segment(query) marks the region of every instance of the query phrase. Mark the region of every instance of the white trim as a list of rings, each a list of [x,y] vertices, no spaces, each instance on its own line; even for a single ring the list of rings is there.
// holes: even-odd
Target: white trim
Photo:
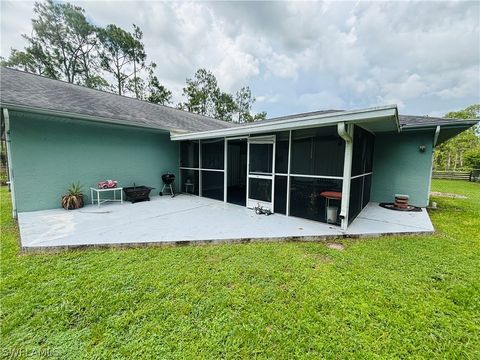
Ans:
[[[204,168],[199,169],[202,171],[220,172],[225,172],[225,170],[219,169],[214,169]]]
[[[369,173],[364,173],[359,175],[351,176],[351,179],[355,179],[360,177],[364,177],[370,175],[372,175],[372,172],[367,172]]]
[[[276,173],[273,175],[278,176],[288,176],[288,173]]]
[[[275,163],[276,141],[276,135],[268,135],[270,136],[253,137],[249,137],[247,143],[247,195],[246,204],[248,208],[253,208],[258,204],[263,207],[267,207],[273,214],[274,210],[274,199],[275,177]],[[272,173],[250,172],[250,144],[265,144],[272,145]],[[271,202],[262,201],[255,199],[249,197],[249,185],[250,179],[258,179],[267,180],[271,182]]]
[[[15,194],[14,178],[12,158],[11,151],[10,127],[10,123],[9,112],[7,108],[3,108],[3,113],[5,121],[5,137],[7,157],[9,177],[9,186],[11,195],[12,209],[12,217],[17,219],[17,212]]]
[[[249,175],[250,161],[250,144],[247,138],[247,160],[246,179],[246,196],[245,203],[246,207],[248,207],[249,191],[249,178],[248,173]]]
[[[271,212],[274,213],[275,195],[274,197],[275,191],[275,175],[276,155],[276,135],[274,135],[273,144],[272,164],[272,180],[271,203],[271,208],[272,206]]]
[[[342,180],[343,178],[344,177],[334,176],[329,176],[315,175],[299,174],[295,174],[293,173],[288,176],[293,177],[297,177],[312,178],[325,179],[329,179]]]
[[[299,118],[288,119],[275,121],[258,121],[253,124],[201,132],[182,134],[171,133],[171,140],[175,141],[195,139],[202,139],[215,138],[229,136],[236,136],[269,132],[276,132],[284,130],[289,130],[305,128],[328,126],[334,125],[341,122],[354,122],[358,123],[365,122],[370,122],[376,119],[380,120],[383,119],[392,118],[396,129],[400,131],[398,125],[398,114],[396,105],[390,105],[388,106],[378,107],[366,109],[316,115],[309,115]]]
[[[225,137],[227,141],[232,140],[237,140],[248,139],[249,136],[247,135],[243,135],[245,136],[228,137]]]
[[[337,126],[338,133],[340,137],[345,140],[345,144],[344,165],[343,174],[342,191],[341,210],[340,214],[341,220],[341,230],[346,231],[348,224],[349,201],[350,197],[351,170],[352,166],[353,150],[353,142],[354,128],[353,124],[351,125],[345,125],[345,123],[339,123]]]
[[[199,197],[202,197],[202,173],[201,169],[202,161],[201,140],[198,141],[199,153]]]
[[[227,200],[227,178],[228,171],[227,173],[228,162],[227,151],[228,145],[228,141],[226,137],[224,140],[224,201],[226,204]]]
[[[196,168],[186,167],[179,166],[179,169],[188,170],[198,170],[196,171],[200,170],[200,168]]]
[[[290,216],[290,195],[291,179],[290,175],[291,167],[291,158],[292,138],[292,132],[290,129],[289,134],[289,139],[288,156],[287,175],[287,184],[286,205],[286,216]]]

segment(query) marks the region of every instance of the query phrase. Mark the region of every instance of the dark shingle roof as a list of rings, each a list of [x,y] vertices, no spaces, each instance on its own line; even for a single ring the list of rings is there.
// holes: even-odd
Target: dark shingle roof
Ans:
[[[469,126],[473,125],[479,121],[478,119],[470,119],[466,120],[462,119],[457,119],[423,116],[399,115],[399,123],[401,128],[409,129],[435,127],[438,125],[443,126],[454,126],[456,125]],[[345,110],[323,110],[319,111],[315,111],[273,118],[260,121],[264,122],[295,119],[304,117],[328,114],[333,113],[342,112]]]
[[[2,67],[0,74],[0,102],[2,106],[14,105],[22,107],[69,113],[82,116],[108,119],[131,125],[163,129],[173,131],[197,132],[232,127],[231,123],[165,106],[150,103],[131,98],[68,83],[21,71]]]
[[[479,120],[472,119],[468,120],[460,119],[444,118],[424,116],[399,115],[400,128],[420,128],[441,126],[462,125],[469,125],[471,122],[471,125],[475,124]]]

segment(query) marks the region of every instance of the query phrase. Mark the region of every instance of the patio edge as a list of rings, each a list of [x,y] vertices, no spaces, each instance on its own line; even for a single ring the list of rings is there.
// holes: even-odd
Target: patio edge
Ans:
[[[89,244],[67,245],[45,246],[21,246],[21,253],[51,253],[67,251],[89,249],[93,250],[112,249],[125,249],[134,248],[188,246],[198,246],[228,244],[240,244],[270,242],[323,242],[336,239],[356,239],[373,238],[397,236],[431,235],[435,233],[435,230],[427,231],[393,232],[366,234],[345,234],[341,235],[335,234],[330,235],[312,236],[276,237],[252,238],[219,239],[199,240],[158,241],[154,242],[140,242],[118,243]]]

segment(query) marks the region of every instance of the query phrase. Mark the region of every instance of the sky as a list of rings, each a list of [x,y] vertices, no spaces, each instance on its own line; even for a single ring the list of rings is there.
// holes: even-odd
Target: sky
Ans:
[[[182,88],[187,77],[191,77],[198,68],[206,68],[214,73],[222,90],[233,93],[247,84],[256,98],[254,111],[266,111],[269,117],[326,109],[355,109],[392,104],[397,104],[401,114],[441,116],[450,111],[461,109],[480,101],[480,2],[472,1],[404,2],[198,2],[116,1],[69,1],[84,8],[89,20],[96,25],[103,26],[113,23],[131,31],[133,22],[144,31],[144,41],[149,61],[157,63],[157,76],[174,94],[175,103],[182,101]],[[33,15],[33,1],[1,1],[1,56],[8,56],[11,48],[21,49],[27,44],[20,34],[31,32],[31,19]]]

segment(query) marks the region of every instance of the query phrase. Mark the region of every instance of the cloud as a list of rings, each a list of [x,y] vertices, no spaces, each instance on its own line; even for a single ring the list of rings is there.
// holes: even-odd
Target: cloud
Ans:
[[[174,101],[180,101],[185,78],[191,77],[198,68],[205,67],[213,72],[224,90],[234,92],[242,86],[249,85],[257,99],[255,110],[265,110],[272,116],[289,113],[328,108],[358,108],[395,102],[404,112],[424,114],[458,109],[480,101],[480,4],[476,2],[212,2],[111,2],[73,1],[85,9],[90,20],[102,26],[113,22],[129,30],[134,22],[142,28],[149,59],[157,63],[158,76],[174,93]],[[24,41],[19,34],[30,30],[33,2],[2,2],[2,56],[7,55],[10,47],[23,48]]]

